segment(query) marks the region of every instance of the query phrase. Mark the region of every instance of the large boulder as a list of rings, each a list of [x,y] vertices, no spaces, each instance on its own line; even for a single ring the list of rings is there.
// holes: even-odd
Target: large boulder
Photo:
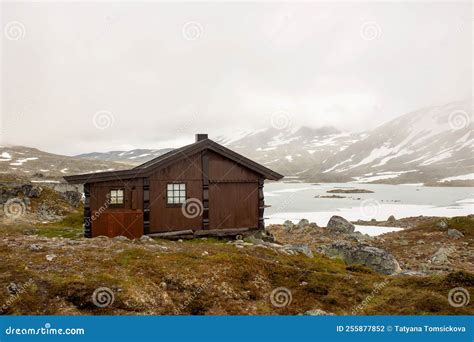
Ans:
[[[302,219],[298,222],[297,227],[300,228],[304,228],[308,226],[310,224],[308,220],[306,219]]]
[[[289,220],[285,220],[287,221],[284,221],[283,225],[286,230],[292,230],[295,226],[293,222]]]
[[[364,265],[376,272],[389,275],[400,272],[401,270],[398,262],[394,257],[394,256],[386,251],[379,248],[366,245],[355,245],[345,241],[338,241],[326,246],[319,247],[318,251],[332,258],[338,257],[343,259],[348,265],[357,264]]]
[[[464,237],[464,234],[456,229],[448,229],[447,232],[448,237],[455,239],[458,239]]]
[[[82,199],[82,195],[80,192],[76,191],[67,191],[59,193],[61,194],[59,195],[68,202],[71,206],[75,207],[79,207],[79,206],[81,203]]]
[[[453,247],[440,247],[431,258],[431,262],[435,265],[445,265],[450,263],[449,258],[449,256],[453,253],[454,249]]]
[[[329,221],[327,225],[327,228],[337,232],[344,233],[353,233],[355,229],[355,226],[350,222],[340,216],[332,216]]]

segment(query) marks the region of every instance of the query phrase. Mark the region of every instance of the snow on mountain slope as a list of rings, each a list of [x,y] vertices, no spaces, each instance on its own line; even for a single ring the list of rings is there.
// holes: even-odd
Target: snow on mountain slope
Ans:
[[[99,152],[95,152],[78,155],[74,157],[80,158],[98,160],[105,161],[111,161],[120,162],[132,165],[139,165],[159,156],[172,150],[172,148],[166,148],[162,149],[136,149],[128,151],[121,151]]]
[[[287,181],[342,182],[353,181],[359,182],[418,183],[446,185],[473,185],[474,163],[474,136],[471,101],[460,101],[441,106],[422,109],[399,117],[370,131],[359,133],[342,132],[333,127],[310,128],[306,127],[279,129],[274,127],[250,132],[237,133],[231,137],[210,137],[216,141],[286,176]],[[72,157],[67,157],[43,152],[32,148],[16,146],[0,148],[0,173],[20,173],[27,176],[37,173],[55,177],[71,174],[127,168],[150,160],[173,149],[137,149],[128,151],[94,152]]]
[[[445,177],[471,173],[474,171],[474,135],[472,117],[472,103],[468,101],[449,103],[448,105],[428,108],[404,115],[369,132],[366,138],[353,144],[343,151],[332,156],[322,163],[324,169],[323,173],[334,172],[354,179],[368,174],[374,176],[390,173],[404,172],[398,176],[392,178],[403,178],[408,181],[415,178],[427,182],[436,182]]]
[[[2,174],[14,174],[19,177],[33,178],[39,180],[56,180],[61,178],[65,175],[105,171],[110,171],[128,168],[126,164],[107,161],[102,161],[86,160],[78,158],[49,153],[33,148],[21,146],[0,146],[0,179]]]
[[[459,101],[442,106],[423,109],[404,115],[373,130],[358,134],[341,132],[334,128],[327,127],[318,129],[304,128],[289,130],[268,129],[251,135],[245,135],[240,139],[234,140],[227,146],[294,179],[318,181],[345,181],[405,183],[422,182],[431,184],[449,180],[462,180],[462,178],[448,178],[474,173],[474,137],[471,101]]]

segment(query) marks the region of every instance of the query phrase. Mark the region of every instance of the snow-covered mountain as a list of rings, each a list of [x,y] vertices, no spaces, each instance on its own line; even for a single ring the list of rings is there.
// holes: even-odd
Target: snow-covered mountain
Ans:
[[[172,150],[172,148],[166,148],[162,149],[137,149],[126,151],[95,152],[77,155],[76,157],[81,158],[97,160],[106,161],[113,161],[120,162],[128,164],[135,165],[141,164],[147,161],[159,156]]]
[[[327,181],[349,181],[403,183],[425,183],[430,184],[474,180],[474,136],[472,116],[472,101],[461,101],[438,107],[425,108],[402,116],[373,130],[358,134],[341,133],[332,128],[317,129],[301,128],[297,130],[282,130],[269,129],[245,136],[229,143],[229,147],[254,159],[296,180]]]
[[[360,133],[341,132],[334,127],[285,129],[270,128],[241,134],[233,137],[212,137],[213,139],[242,154],[285,175],[287,181],[342,182],[350,181],[396,183],[419,183],[445,185],[474,185],[474,136],[471,101],[460,101],[441,106],[422,109],[402,116],[372,130]],[[69,157],[43,152],[33,148],[17,146],[0,147],[0,173],[15,173],[30,177],[42,175],[46,177],[59,177],[69,174],[121,169],[146,162],[172,149],[141,149],[100,153],[95,152]]]
[[[90,160],[49,153],[33,148],[21,146],[0,146],[0,179],[2,179],[2,174],[7,175],[14,175],[15,177],[32,179],[36,181],[60,181],[64,175],[68,175],[92,172],[109,171],[130,168],[127,164],[109,161]]]

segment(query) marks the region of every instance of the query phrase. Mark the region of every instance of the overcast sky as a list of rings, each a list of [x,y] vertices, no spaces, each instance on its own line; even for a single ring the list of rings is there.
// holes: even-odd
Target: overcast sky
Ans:
[[[182,4],[124,2],[68,4],[35,2],[2,4],[2,143],[25,145],[64,154],[137,148],[174,147],[192,141],[194,133],[201,132],[214,136],[269,127],[277,120],[286,120],[286,127],[333,125],[343,130],[362,130],[371,128],[412,110],[467,98],[472,95],[472,7],[471,3],[358,3],[340,4],[328,2],[291,4],[253,3],[200,3]]]

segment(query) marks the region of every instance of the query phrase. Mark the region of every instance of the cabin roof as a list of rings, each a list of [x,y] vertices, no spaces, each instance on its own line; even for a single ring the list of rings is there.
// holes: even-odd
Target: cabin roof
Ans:
[[[261,175],[265,178],[271,180],[279,180],[284,176],[269,169],[209,139],[204,139],[194,143],[175,149],[144,163],[131,169],[103,172],[91,173],[66,176],[63,178],[70,183],[90,183],[106,181],[145,177],[154,170],[168,166],[181,159],[189,157],[194,154],[202,151],[208,149],[233,161],[240,165],[249,169]]]

